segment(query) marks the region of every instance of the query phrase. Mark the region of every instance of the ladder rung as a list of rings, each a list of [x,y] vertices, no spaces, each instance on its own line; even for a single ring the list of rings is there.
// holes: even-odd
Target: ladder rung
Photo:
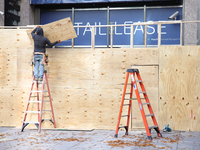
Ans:
[[[39,84],[43,84],[43,82],[42,81],[38,81]],[[45,82],[44,84],[46,84]]]
[[[145,92],[141,91],[143,92],[139,92],[140,94],[143,93],[147,93]]]
[[[31,94],[31,97],[39,97],[37,96],[32,96]]]
[[[127,94],[132,94],[130,93],[124,93]]]
[[[137,100],[137,98],[126,98],[123,100]]]
[[[39,122],[34,121],[36,122],[32,121],[25,121],[22,123],[35,123],[39,124]]]
[[[140,80],[136,80],[136,82],[143,82]]]
[[[50,100],[43,100],[43,102],[50,102]]]
[[[35,92],[43,92],[41,91],[31,91],[32,93]],[[49,92],[47,91],[42,91],[45,92]]]
[[[126,98],[123,100],[137,100],[137,98]],[[142,99],[147,99],[145,98],[139,98]]]
[[[123,106],[129,106],[131,104],[123,104]]]
[[[41,119],[44,121],[51,121],[53,119]]]
[[[43,92],[41,91],[31,91],[31,93],[38,92]]]
[[[144,115],[147,117],[152,116],[155,116],[153,114]]]
[[[142,103],[142,105],[149,105],[149,103]]]
[[[153,129],[159,127],[157,126],[150,126],[149,129]]]
[[[126,117],[130,115],[128,115],[123,115],[120,117]]]
[[[32,102],[41,103],[41,101],[29,101],[29,103]]]
[[[129,126],[119,126],[119,130],[121,128],[125,128]]]
[[[40,113],[40,111],[26,111],[26,113]]]
[[[44,111],[53,111],[51,110],[41,110]]]

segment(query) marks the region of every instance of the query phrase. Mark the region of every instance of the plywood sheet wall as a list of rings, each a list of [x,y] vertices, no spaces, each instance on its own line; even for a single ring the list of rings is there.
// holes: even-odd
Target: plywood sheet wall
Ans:
[[[200,46],[162,46],[159,50],[159,105],[160,123],[161,127],[168,124],[174,130],[183,130],[196,131],[200,131],[199,123],[200,123],[200,80]]]
[[[141,65],[139,68],[141,72],[144,83],[149,94],[150,100],[153,99],[152,104],[155,108],[154,112],[158,113],[158,88],[156,84],[158,84],[158,72],[158,48],[140,49],[131,49],[127,48],[123,49],[85,49],[57,48],[55,49],[47,49],[47,53],[49,54],[49,65],[45,68],[48,72],[48,76],[57,128],[76,129],[115,129],[116,127],[120,104],[122,96],[126,73],[126,69],[130,68],[134,65]],[[33,48],[25,30],[17,29],[19,30],[0,30],[0,38],[3,39],[3,38],[8,39],[4,42],[0,41],[0,69],[0,76],[1,80],[0,87],[0,101],[1,105],[0,112],[0,126],[14,126],[21,127],[25,109],[27,102],[32,79],[32,69],[29,63],[33,50]],[[133,122],[133,128],[138,127],[143,127],[143,123],[140,121],[137,123]],[[53,127],[48,121],[42,125],[42,128],[51,128]],[[31,116],[27,119],[34,119],[35,116]],[[49,117],[49,114],[44,114],[44,117]],[[30,106],[31,110],[35,108],[35,106]],[[50,107],[46,103],[45,108]],[[140,114],[138,114],[138,119]]]

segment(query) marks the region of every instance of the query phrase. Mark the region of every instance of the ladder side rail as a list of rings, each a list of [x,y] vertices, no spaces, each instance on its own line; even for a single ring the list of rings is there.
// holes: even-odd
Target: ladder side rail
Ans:
[[[35,77],[33,76],[32,84],[31,87],[28,101],[27,106],[25,112],[23,121],[22,126],[21,132],[22,130],[23,132],[23,127],[25,123],[24,122],[26,119],[27,115],[26,111],[28,111],[28,108],[30,103],[29,102],[32,94],[31,90],[32,92],[34,84]]]
[[[39,91],[38,82],[36,82],[37,91]],[[39,92],[37,92],[37,101],[39,101]],[[38,112],[38,121],[39,123],[40,114]],[[39,112],[39,103],[37,104],[38,110]]]
[[[131,109],[132,101],[133,100],[129,100],[129,106],[128,111],[127,124],[127,130],[126,135],[128,135],[129,124],[130,120],[130,115]],[[133,82],[131,82],[131,88],[130,95],[130,99],[132,98],[133,88]],[[132,120],[132,119],[131,118],[131,120]]]
[[[53,120],[54,128],[56,128],[56,126],[54,114],[53,108],[52,101],[51,97],[50,92],[48,81],[47,75],[45,72],[44,74],[46,81],[48,91],[49,99],[51,107],[52,116]]]
[[[42,88],[41,99],[40,112],[39,123],[39,127],[38,131],[40,134],[41,130],[42,116],[43,105],[44,91],[44,79],[43,77]]]
[[[147,134],[147,136],[151,136],[150,130],[149,129],[147,120],[145,115],[144,110],[140,96],[138,89],[137,83],[135,81],[134,88],[135,92],[138,102],[138,103],[140,110],[143,120],[144,124]],[[131,73],[133,76],[135,79],[135,74],[133,73]]]
[[[154,125],[158,126],[158,124],[155,118],[155,116],[151,105],[148,97],[143,83],[141,81],[140,84],[142,91],[146,92],[144,93],[143,94],[145,98],[147,104],[148,103],[150,104],[148,105],[147,106],[149,110],[149,113],[154,115],[152,116],[151,117],[153,121]],[[137,73],[137,75],[138,79],[142,81],[141,77],[139,73]]]
[[[129,72],[127,72],[126,79],[125,80],[124,91],[123,92],[121,104],[119,113],[117,125],[115,135],[116,138],[118,135],[119,126],[121,117],[122,110],[124,101],[125,94],[128,80],[129,76]]]

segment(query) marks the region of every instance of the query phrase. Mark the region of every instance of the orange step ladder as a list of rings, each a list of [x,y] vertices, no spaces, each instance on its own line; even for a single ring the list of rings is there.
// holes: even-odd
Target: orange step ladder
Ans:
[[[48,83],[47,75],[47,71],[45,69],[43,77],[43,81],[35,81],[35,78],[33,74],[33,79],[31,87],[31,91],[30,92],[28,101],[22,125],[21,132],[23,132],[24,128],[29,124],[35,124],[38,129],[38,132],[41,132],[41,125],[43,121],[50,121],[54,126],[55,129],[56,127],[56,125],[54,115],[52,103],[50,92],[49,86]],[[28,114],[38,114],[38,120],[36,121],[26,121],[27,115]],[[42,119],[42,115],[43,111],[48,111],[52,113],[52,119]],[[37,103],[37,111],[30,111],[28,110],[30,102],[31,103]],[[43,102],[50,102],[50,104],[51,110],[43,110]],[[36,83],[36,91],[33,91],[34,86]],[[48,100],[44,100],[44,97],[48,97],[50,99]],[[44,92],[45,93],[48,92],[48,96],[44,96]],[[39,85],[42,85],[41,90],[39,90]],[[46,85],[47,91],[43,90],[45,89],[45,85]],[[34,98],[37,98],[37,100],[34,100]],[[36,95],[32,94],[35,93],[36,93]],[[40,96],[41,93],[41,98]]]
[[[162,137],[162,135],[159,128],[154,114],[149,100],[145,89],[143,83],[138,69],[127,69],[127,73],[125,81],[124,90],[123,92],[121,104],[119,114],[116,130],[115,135],[115,137],[118,137],[118,132],[120,128],[125,128],[126,132],[125,131],[125,135],[128,135],[129,124],[132,101],[133,100],[137,100],[138,102],[138,103],[142,117],[146,131],[147,135],[147,139],[152,140],[151,131],[151,129],[155,129],[159,137]],[[128,83],[129,74],[131,77],[131,89],[130,93],[126,93],[127,81]],[[122,117],[127,117],[127,125],[123,126],[119,126],[121,118]],[[128,115],[122,115],[122,112],[123,106],[128,106]],[[148,124],[146,117],[151,117],[154,124],[154,125],[149,127]],[[148,107],[149,111],[150,114],[145,115],[144,109],[143,106],[145,105]],[[134,88],[135,92],[137,98],[132,98]],[[139,92],[138,87],[138,83],[142,90],[143,91]],[[125,96],[126,94],[130,94],[130,98],[125,98]],[[124,104],[124,100],[129,100],[129,102],[128,104]],[[140,97],[140,94],[143,94],[144,99]],[[142,104],[142,100],[145,100],[144,104],[143,102]],[[137,77],[138,80],[136,80],[136,75]]]

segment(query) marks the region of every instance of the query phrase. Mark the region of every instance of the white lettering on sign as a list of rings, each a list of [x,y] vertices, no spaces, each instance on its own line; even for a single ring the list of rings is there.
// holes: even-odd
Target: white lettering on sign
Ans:
[[[162,28],[166,28],[166,26],[161,26],[161,34],[168,34],[166,32],[162,32]]]
[[[77,26],[76,30],[77,28],[77,35],[81,35],[79,26],[81,25],[86,26],[88,27],[85,27],[83,32],[82,35],[85,35],[87,31],[88,32],[92,32],[92,28],[89,26],[91,26],[89,21],[88,23],[87,21],[86,25],[83,25],[83,22],[75,22],[76,27]],[[118,35],[128,35],[132,34],[130,33],[131,29],[131,26],[124,26],[124,33],[121,33],[117,31],[118,27],[115,26],[112,30],[114,30],[113,34]],[[151,25],[147,25],[147,34],[150,35],[154,34],[156,31],[155,32],[155,28],[152,24],[152,27]],[[135,36],[136,32],[141,32],[143,35],[144,31],[143,26],[141,25],[137,25],[134,30],[134,34]],[[95,36],[96,34],[103,35],[107,35],[107,33],[102,33],[102,27],[96,27],[95,30]],[[161,34],[167,34],[166,30],[166,26],[162,25],[161,28],[162,29],[164,30],[161,30]],[[131,24],[129,25],[133,24],[133,21],[126,21],[125,20],[124,25]],[[117,22],[110,22],[111,25],[117,25]],[[97,24],[97,22],[95,22],[95,27],[96,25],[101,25],[101,22],[100,22]],[[99,28],[99,32],[98,33],[96,32],[97,28]],[[151,22],[153,21],[149,21],[147,22]],[[157,28],[157,32],[158,34],[158,30]],[[137,22],[140,23],[140,21]]]
[[[101,33],[101,27],[99,27],[99,35],[108,35],[105,33]],[[101,25],[101,22],[99,22],[99,25]]]
[[[124,34],[126,35],[130,35],[132,33],[128,32],[126,32],[128,28],[130,32],[131,27],[132,26],[124,26]],[[124,25],[129,24],[133,24],[133,21],[126,21],[125,20]]]
[[[87,31],[92,32],[92,28],[90,27],[90,23],[88,21],[86,25],[87,26],[89,27],[85,27],[85,29],[83,33],[84,36]]]
[[[147,34],[154,34],[155,32],[155,28],[149,25],[147,27]],[[148,27],[151,31],[152,32],[148,32]],[[148,22],[152,22],[154,21],[150,21]]]
[[[139,25],[140,28],[139,29],[137,24],[135,31],[134,30],[134,34],[138,31],[142,31],[143,34],[143,29],[142,25]],[[141,21],[137,22],[140,23],[140,22]]]
[[[115,26],[115,31],[115,35],[122,35],[124,33],[117,33],[117,27]],[[115,25],[118,25],[117,24],[117,22],[115,22]]]
[[[75,25],[78,26],[81,24],[84,24],[81,22],[76,22]],[[79,35],[79,26],[77,29],[77,35]]]

